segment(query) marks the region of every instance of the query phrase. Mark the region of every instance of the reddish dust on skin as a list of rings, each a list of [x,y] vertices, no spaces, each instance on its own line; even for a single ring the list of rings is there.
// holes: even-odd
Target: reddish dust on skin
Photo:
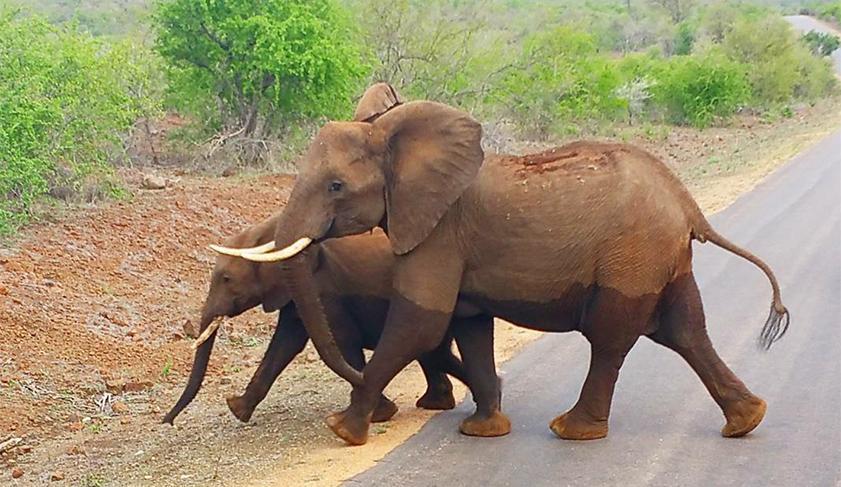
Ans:
[[[502,156],[503,164],[515,166],[520,166],[516,172],[519,176],[537,175],[561,170],[571,173],[586,171],[594,171],[607,167],[612,161],[612,151],[603,151],[596,147],[583,147],[579,149],[574,147],[565,146],[554,148],[538,153],[519,156]]]
[[[268,176],[248,182],[192,178],[162,192],[137,191],[131,201],[110,204],[94,210],[81,211],[59,223],[47,223],[27,231],[26,239],[0,251],[0,388],[11,390],[0,402],[0,437],[66,431],[75,409],[106,392],[118,394],[140,384],[179,388],[184,377],[168,376],[165,370],[188,370],[193,356],[184,325],[196,324],[215,256],[206,247],[275,212],[285,201],[292,179],[286,176]],[[167,407],[172,395],[165,394],[160,405],[154,403],[149,411]],[[220,361],[216,361],[207,375],[219,375]],[[265,326],[263,321],[243,326]]]

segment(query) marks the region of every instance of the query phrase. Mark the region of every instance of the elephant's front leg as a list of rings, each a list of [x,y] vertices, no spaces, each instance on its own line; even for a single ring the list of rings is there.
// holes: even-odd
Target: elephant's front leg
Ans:
[[[383,390],[396,374],[412,361],[432,350],[440,344],[448,328],[458,295],[463,269],[463,262],[451,242],[442,241],[440,245],[422,245],[409,253],[398,257],[394,271],[393,284],[394,289],[382,335],[371,359],[363,371],[364,384],[354,388],[351,395],[351,403],[348,408],[327,418],[327,423],[336,434],[350,444],[357,445],[366,443],[370,420]]]
[[[260,364],[249,382],[242,396],[231,396],[226,399],[229,409],[240,421],[249,422],[255,408],[265,397],[276,379],[294,358],[304,349],[309,337],[292,303],[281,310],[277,325],[269,345]]]
[[[336,434],[350,444],[361,445],[367,441],[369,424],[382,395],[384,389],[397,373],[422,354],[431,350],[441,341],[449,324],[449,316],[441,312],[425,310],[401,297],[392,298],[389,314],[382,336],[371,359],[365,367],[363,372],[365,385],[361,387],[354,387],[351,396],[351,403],[348,408],[327,418],[327,423]]]
[[[461,423],[460,428],[461,433],[472,436],[491,437],[506,435],[510,432],[511,426],[510,420],[500,411],[501,396],[498,377],[496,373],[493,345],[493,321],[491,317],[481,316],[454,321],[453,330],[465,367],[469,386],[477,406],[476,412]]]

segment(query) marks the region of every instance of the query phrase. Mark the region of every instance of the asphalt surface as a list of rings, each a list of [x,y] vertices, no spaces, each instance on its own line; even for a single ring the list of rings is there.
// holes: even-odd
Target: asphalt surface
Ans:
[[[767,260],[781,282],[783,300],[792,313],[790,332],[768,352],[758,350],[755,342],[767,315],[772,293],[768,281],[755,266],[715,246],[696,244],[694,267],[704,301],[709,332],[720,355],[752,391],[770,404],[764,422],[750,435],[741,439],[724,439],[718,433],[725,419],[692,370],[674,353],[642,337],[626,360],[617,385],[607,439],[585,442],[558,440],[547,427],[550,420],[575,404],[590,359],[586,341],[578,334],[547,334],[503,366],[503,410],[512,418],[513,430],[507,437],[489,439],[464,437],[458,433],[458,423],[473,410],[469,399],[455,410],[438,414],[419,432],[369,470],[347,481],[348,486],[557,486],[561,485],[754,486],[841,486],[841,238],[841,130],[807,150],[711,220],[717,231]]]
[[[786,19],[794,28],[802,33],[808,32],[812,30],[825,33],[831,33],[838,36],[839,32],[830,28],[825,24],[809,16],[798,15],[796,16],[787,16]],[[834,52],[831,56],[836,72],[841,73],[841,49]]]

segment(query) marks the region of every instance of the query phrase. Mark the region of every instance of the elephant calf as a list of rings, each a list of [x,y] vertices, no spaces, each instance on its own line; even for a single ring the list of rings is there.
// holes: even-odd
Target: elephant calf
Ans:
[[[325,305],[325,314],[334,338],[345,360],[357,370],[362,370],[365,362],[363,348],[374,349],[382,332],[392,290],[392,272],[394,257],[387,237],[380,231],[374,233],[333,240],[312,247],[307,256],[319,294]],[[249,421],[255,408],[265,397],[274,381],[285,368],[304,348],[310,337],[290,298],[279,264],[256,264],[234,256],[220,255],[217,259],[201,315],[200,328],[204,336],[214,321],[224,317],[234,317],[258,305],[266,312],[280,311],[279,321],[260,365],[242,395],[227,398],[227,404],[234,415],[243,422]],[[417,402],[417,406],[428,409],[452,409],[455,403],[448,374],[466,383],[461,361],[451,352],[452,337],[448,334],[438,347],[418,360],[427,380],[427,391]],[[176,416],[191,402],[198,392],[206,372],[216,333],[214,328],[205,341],[198,347],[188,382],[177,403],[162,421],[171,425]],[[228,239],[226,244],[232,247],[250,247],[272,240],[278,217],[272,217]],[[371,421],[386,421],[396,413],[398,407],[383,395]]]

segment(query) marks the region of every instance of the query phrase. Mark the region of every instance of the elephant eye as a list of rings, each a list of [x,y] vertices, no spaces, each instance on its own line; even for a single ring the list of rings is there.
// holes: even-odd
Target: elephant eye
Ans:
[[[341,191],[343,187],[343,183],[340,181],[332,181],[328,186],[328,191],[332,193],[335,193]]]
[[[225,283],[229,283],[231,281],[231,277],[228,275],[223,275],[222,277],[222,281]]]

